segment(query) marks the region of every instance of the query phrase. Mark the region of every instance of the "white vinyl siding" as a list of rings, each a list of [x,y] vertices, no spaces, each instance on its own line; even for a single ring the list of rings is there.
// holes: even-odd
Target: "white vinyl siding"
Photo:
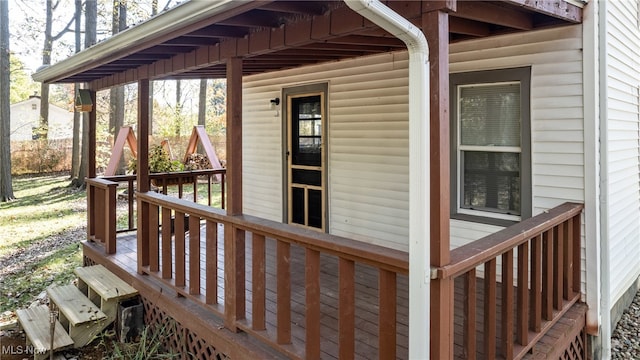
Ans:
[[[329,231],[334,234],[404,250],[408,250],[408,56],[405,51],[246,77],[244,87],[244,208],[246,213],[282,222],[282,120],[277,110],[270,109],[269,99],[280,97],[282,87],[328,82],[328,187]],[[567,201],[584,202],[584,150],[583,135],[581,26],[565,27],[451,44],[450,72],[458,72],[531,66],[531,96],[533,216]],[[451,221],[451,245],[455,247],[497,231],[501,227],[458,221]]]
[[[535,215],[567,201],[584,202],[584,163],[582,83],[582,35],[580,26],[571,26],[523,34],[509,35],[451,44],[450,68],[451,73],[531,66],[531,125],[532,147],[532,214]],[[452,234],[462,232],[458,227],[472,228],[472,225],[461,221],[452,222]],[[484,236],[484,231],[477,231],[477,237]],[[467,232],[468,238],[474,238]]]
[[[245,213],[282,222],[282,173],[282,114],[270,109],[269,99],[281,96],[281,88],[317,83],[328,83],[327,149],[328,153],[328,229],[334,234],[402,250],[408,250],[408,57],[405,52],[399,52],[248,77],[244,85],[244,124],[243,185]]]
[[[639,144],[638,86],[640,85],[640,34],[638,28],[638,11],[635,2],[613,1],[607,3],[607,85],[607,125],[608,147],[607,151],[608,183],[608,238],[610,249],[610,267],[609,271],[611,304],[615,304],[640,275],[640,212]]]

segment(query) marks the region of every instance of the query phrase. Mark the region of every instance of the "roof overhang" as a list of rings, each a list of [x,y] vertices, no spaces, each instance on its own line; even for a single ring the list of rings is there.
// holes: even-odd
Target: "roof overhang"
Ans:
[[[33,76],[34,80],[47,83],[87,83],[96,90],[144,79],[162,79],[181,78],[188,79],[225,77],[227,60],[234,57],[243,57],[243,74],[248,75],[378,53],[401,50],[405,48],[402,42],[349,9],[342,1],[236,0],[218,0],[214,1],[189,1],[122,32],[60,62],[38,71]],[[420,27],[423,13],[436,10],[443,10],[449,13],[449,41],[453,42],[507,33],[580,23],[582,19],[582,7],[573,0],[544,0],[532,2],[527,0],[477,1],[441,0],[399,1],[387,1],[388,6]]]
[[[217,0],[215,1],[188,1],[158,15],[138,25],[129,28],[107,39],[64,60],[36,72],[32,76],[35,81],[42,82],[54,82],[63,80],[68,77],[90,69],[98,64],[103,64],[123,58],[151,45],[158,44],[183,34],[192,28],[199,28],[208,23],[215,22],[215,15],[235,10],[238,14],[256,5],[246,0]]]

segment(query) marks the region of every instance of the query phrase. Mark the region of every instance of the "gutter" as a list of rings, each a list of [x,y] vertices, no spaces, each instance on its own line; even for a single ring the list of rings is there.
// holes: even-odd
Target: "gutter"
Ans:
[[[607,87],[607,16],[607,1],[602,0],[598,2],[599,72],[599,105],[600,167],[600,255],[601,269],[600,273],[601,289],[601,322],[602,330],[600,338],[602,352],[600,356],[604,359],[611,359],[611,336],[612,332],[611,315],[610,271],[610,260],[608,194],[608,141],[607,120],[608,116],[607,105],[608,94]]]
[[[129,28],[74,55],[53,65],[42,68],[32,75],[33,80],[37,82],[52,83],[89,69],[121,58],[147,47],[149,43],[155,41],[159,43],[167,36],[174,37],[176,32],[229,10],[248,4],[248,1],[230,0],[219,0],[217,1],[189,1],[157,15],[153,19]]]
[[[430,168],[429,149],[429,59],[429,48],[425,37],[421,30],[378,0],[345,0],[347,6],[383,29],[405,42],[409,53],[409,154],[410,158],[409,189],[409,307],[409,359],[429,359],[430,295],[430,246],[429,242],[430,226],[430,215],[429,172]]]

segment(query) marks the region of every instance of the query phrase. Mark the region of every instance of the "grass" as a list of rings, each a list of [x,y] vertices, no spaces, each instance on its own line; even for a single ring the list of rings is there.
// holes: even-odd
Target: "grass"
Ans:
[[[3,230],[3,236],[0,242],[0,257],[5,255],[17,247],[25,247],[36,241],[61,232],[70,228],[84,226],[86,222],[86,193],[82,191],[77,191],[67,188],[69,181],[67,175],[52,175],[37,177],[20,177],[13,180],[14,194],[18,200],[6,203],[0,203],[0,226]]]
[[[75,276],[72,269],[81,265],[82,259],[80,241],[85,240],[86,214],[86,192],[68,188],[69,181],[67,173],[54,175],[14,177],[13,182],[15,201],[0,204],[0,265],[0,279],[0,322],[4,312],[27,306],[49,285],[69,283]],[[118,229],[127,228],[127,215],[126,202],[119,202],[118,219]],[[220,208],[220,184],[212,184],[212,206]],[[198,184],[198,202],[206,205],[207,187],[203,184]],[[192,188],[185,186],[184,199],[193,200]],[[177,187],[169,187],[170,195],[177,196]],[[11,261],[19,257],[22,261]],[[12,266],[8,271],[7,264]]]
[[[0,203],[0,226],[2,233],[0,240],[0,261],[5,267],[0,284],[0,313],[29,305],[34,298],[53,283],[67,283],[74,278],[73,269],[81,264],[81,253],[79,242],[85,238],[68,238],[83,233],[82,229],[86,224],[86,193],[68,188],[69,180],[66,174],[19,177],[13,179],[14,194],[18,200],[6,203]],[[11,264],[11,269],[7,271],[7,264]],[[10,261],[18,257],[21,261]]]

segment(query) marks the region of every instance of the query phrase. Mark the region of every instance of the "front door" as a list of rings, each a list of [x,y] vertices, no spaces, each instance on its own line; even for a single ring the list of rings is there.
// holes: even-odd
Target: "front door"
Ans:
[[[324,231],[326,227],[325,212],[326,214],[325,193],[324,128],[326,124],[325,107],[325,92],[313,92],[302,94],[286,95],[287,119],[287,167],[288,223],[316,229]]]

